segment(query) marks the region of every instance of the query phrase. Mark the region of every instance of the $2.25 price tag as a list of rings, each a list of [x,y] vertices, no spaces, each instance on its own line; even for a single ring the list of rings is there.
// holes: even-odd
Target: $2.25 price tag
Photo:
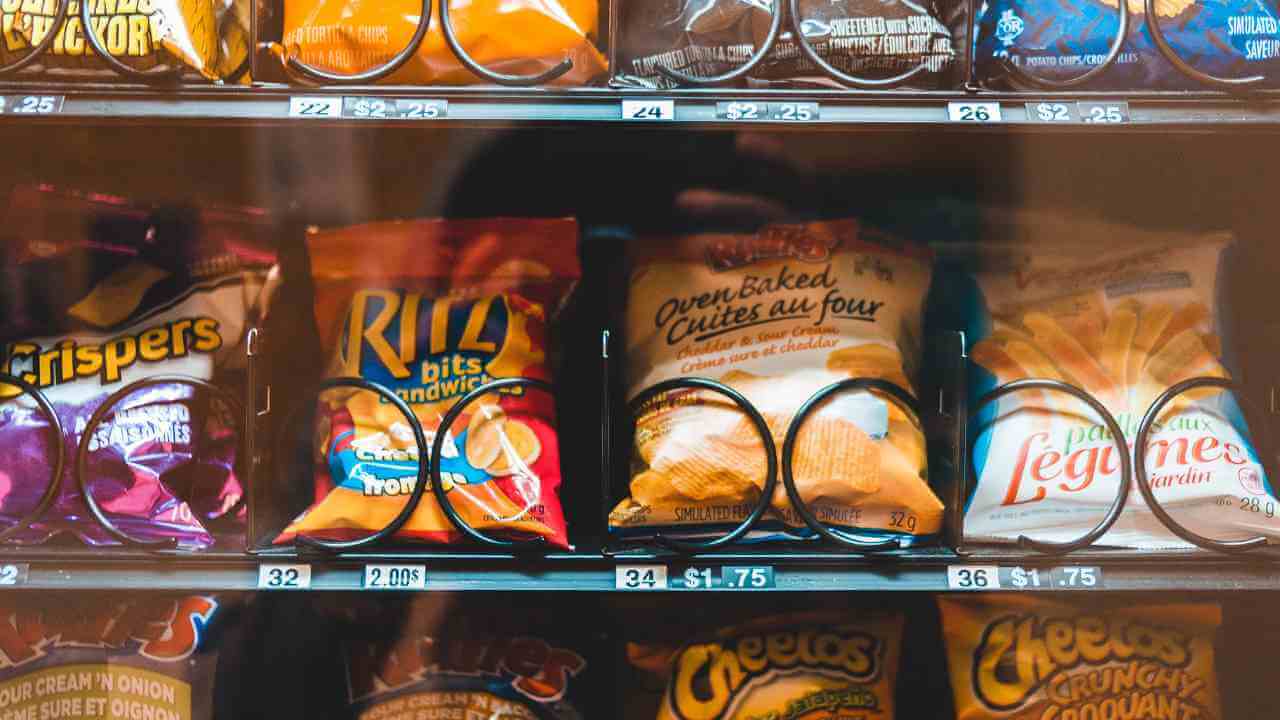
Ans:
[[[668,588],[667,566],[662,565],[617,565],[615,569],[615,589],[622,590],[664,590]]]
[[[364,566],[363,586],[365,589],[390,590],[423,590],[426,586],[425,565],[409,565],[377,564]]]
[[[264,564],[259,566],[257,586],[260,589],[278,590],[307,589],[311,587],[311,566],[307,564]]]

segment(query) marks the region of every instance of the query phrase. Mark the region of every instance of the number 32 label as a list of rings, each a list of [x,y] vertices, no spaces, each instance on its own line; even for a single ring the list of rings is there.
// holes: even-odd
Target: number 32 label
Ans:
[[[257,585],[259,589],[285,590],[292,589],[308,589],[311,585],[311,566],[307,564],[265,564],[259,566],[259,572]]]

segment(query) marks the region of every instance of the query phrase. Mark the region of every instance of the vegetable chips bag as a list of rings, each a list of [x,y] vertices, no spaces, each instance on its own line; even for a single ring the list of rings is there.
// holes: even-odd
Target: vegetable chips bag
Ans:
[[[1221,620],[1221,608],[1212,604],[1117,606],[1093,608],[1014,595],[989,596],[939,597],[957,719],[962,720],[1081,720],[1085,718],[1178,718],[1216,720],[1222,718],[1214,661],[1214,637]]]
[[[768,617],[716,631],[710,638],[696,640],[668,655],[669,677],[657,720],[745,720],[756,718],[799,720],[807,718],[872,718],[890,720],[894,717],[894,692],[904,618],[898,613],[860,613],[856,616],[823,611]],[[629,644],[628,653],[637,663],[653,667],[652,657],[666,652],[643,644]]]
[[[1007,58],[1033,75],[1051,80],[1066,80],[1080,75],[1105,61],[1119,25],[1116,0],[1084,0],[1067,6],[1054,0],[987,0],[980,11],[977,35],[977,63],[979,74],[998,83],[1007,76],[1000,63]],[[1242,77],[1260,74],[1274,78],[1280,65],[1280,12],[1274,2],[1242,0],[1158,0],[1155,4],[1160,30],[1182,59],[1198,70],[1221,77]],[[1142,89],[1204,89],[1197,81],[1182,74],[1159,52],[1147,28],[1143,2],[1129,0],[1130,26],[1125,46],[1110,68],[1088,84],[1088,89],[1113,90]]]
[[[763,415],[780,452],[788,425],[803,402],[823,388],[845,378],[879,378],[910,391],[918,363],[921,307],[931,278],[929,252],[894,241],[851,220],[765,227],[754,235],[708,234],[632,243],[626,327],[629,398],[665,379],[693,376],[715,379],[741,392]],[[610,528],[638,534],[672,526],[690,532],[711,532],[736,526],[758,502],[765,482],[767,455],[753,423],[727,397],[710,391],[683,388],[665,393],[642,406],[637,417],[630,497],[618,504],[610,515]],[[834,526],[912,540],[938,532],[943,506],[928,486],[924,437],[917,419],[880,395],[860,391],[836,393],[809,416],[800,432],[793,459],[796,484],[803,500],[820,520]],[[779,480],[769,518],[775,529],[803,527]]]
[[[19,233],[40,229],[50,234],[29,236],[26,243],[11,243],[0,298],[7,320],[0,327],[0,369],[33,384],[51,404],[62,424],[66,461],[61,477],[51,478],[56,449],[48,443],[49,421],[30,394],[0,382],[0,472],[9,479],[0,486],[0,528],[8,529],[35,510],[50,481],[61,484],[52,505],[36,521],[13,532],[10,542],[40,543],[67,532],[94,546],[119,542],[90,516],[74,475],[76,452],[92,415],[108,397],[131,383],[159,375],[180,375],[213,382],[238,399],[243,392],[246,330],[257,314],[266,269],[274,258],[257,212],[213,209],[171,216],[115,198],[60,191],[47,187],[21,189],[14,198],[6,226]],[[182,548],[197,549],[214,544],[207,525],[235,508],[244,492],[235,471],[237,444],[235,409],[188,385],[168,382],[145,387],[123,397],[92,431],[87,468],[88,489],[111,521],[129,536],[146,540],[176,538]]]
[[[606,61],[594,44],[598,29],[598,0],[552,0],[548,2],[480,0],[472,3],[454,3],[449,14],[460,44],[475,61],[498,73],[529,75],[549,70],[567,58],[573,62],[573,69],[553,82],[558,85],[581,85],[607,71]],[[395,0],[379,3],[366,3],[353,0],[285,0],[282,54],[334,72],[354,73],[380,65],[409,45],[423,7],[420,0]],[[444,40],[437,1],[433,3],[429,29],[415,55],[383,81],[390,84],[463,85],[485,82],[461,65]]]
[[[994,244],[973,260],[974,296],[967,302],[971,389],[974,400],[997,385],[1027,377],[1058,379],[1086,390],[1108,408],[1124,432],[1125,452],[1130,452],[1141,420],[1160,392],[1183,380],[1199,376],[1230,377],[1223,363],[1222,322],[1219,300],[1222,258],[1232,242],[1229,235],[1180,235],[1109,225],[1105,242],[1083,240],[1075,253],[1035,244],[1029,252]],[[1022,534],[1042,540],[1063,541],[1079,538],[1100,521],[1116,496],[1121,474],[1117,446],[1100,417],[1064,393],[1035,391],[1010,394],[987,407],[975,427],[974,456],[977,478],[966,512],[965,535],[975,541],[1011,540]],[[1186,392],[1169,404],[1152,429],[1146,467],[1156,499],[1181,523],[1209,538],[1224,539],[1280,532],[1272,489],[1250,439],[1245,420],[1231,393],[1210,389]],[[1099,544],[1151,548],[1187,547],[1158,521],[1135,490],[1118,522],[1099,540]]]
[[[209,628],[219,610],[219,599],[207,596],[105,596],[67,592],[33,596],[8,594],[0,605],[0,716],[14,718],[153,718],[205,720],[212,718],[213,686],[217,654],[207,647]]]
[[[484,219],[388,222],[311,233],[308,240],[316,294],[315,313],[323,344],[332,354],[328,375],[364,377],[388,388],[412,408],[431,445],[445,413],[463,395],[498,378],[523,376],[550,381],[547,324],[578,276],[576,221],[564,219]],[[512,388],[473,403],[451,429],[439,461],[452,505],[469,524],[480,530],[541,537],[558,546],[567,546],[566,528],[558,495],[560,468],[552,398],[540,391]],[[318,428],[322,470],[317,476],[317,503],[297,518],[276,541],[288,542],[298,533],[333,539],[363,537],[386,526],[404,506],[416,482],[419,458],[410,424],[396,407],[368,390],[325,395]],[[446,543],[460,537],[428,489],[412,517],[398,536]]]

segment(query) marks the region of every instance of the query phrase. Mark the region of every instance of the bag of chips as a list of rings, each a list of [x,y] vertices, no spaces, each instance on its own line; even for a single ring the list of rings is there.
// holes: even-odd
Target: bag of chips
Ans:
[[[1140,422],[1159,394],[1182,380],[1202,376],[1226,378],[1220,286],[1224,258],[1233,240],[1226,233],[1197,236],[1108,225],[1098,240],[1080,239],[1074,251],[1034,241],[1028,250],[995,243],[970,251],[974,295],[953,304],[970,310],[965,321],[973,402],[996,386],[1021,378],[1061,380],[1089,392],[1111,412],[1124,434],[1121,444],[1130,455]],[[973,452],[976,474],[965,516],[965,536],[972,541],[1008,541],[1024,534],[1039,540],[1065,542],[1082,536],[1100,522],[1115,499],[1121,471],[1117,445],[1100,417],[1078,400],[1058,391],[1013,392],[985,408],[974,425]],[[1203,388],[1179,395],[1156,420],[1150,439],[1146,469],[1156,498],[1177,521],[1209,538],[1223,540],[1280,532],[1275,495],[1250,438],[1244,416],[1232,393]],[[1135,489],[1117,523],[1099,540],[1099,544],[1147,548],[1188,548],[1158,521]]]
[[[605,73],[608,65],[594,43],[598,33],[599,11],[597,0],[552,0],[548,2],[483,0],[452,5],[450,15],[460,46],[478,63],[494,72],[522,75],[542,73],[569,59],[574,68],[552,82],[556,85],[580,86]],[[422,6],[421,0],[396,0],[372,4],[351,0],[285,0],[283,42],[277,53],[332,72],[351,74],[379,66],[407,46],[416,29]],[[429,28],[414,56],[382,81],[391,84],[428,85],[466,85],[487,82],[466,69],[449,49],[441,29],[438,2],[433,2]]]
[[[894,716],[894,695],[904,617],[896,612],[860,612],[855,616],[828,610],[761,618],[718,630],[709,637],[696,639],[674,651],[655,643],[628,643],[627,652],[633,663],[647,671],[666,671],[668,678],[657,720],[747,720],[751,718],[872,718],[891,720]]]
[[[977,72],[986,82],[1007,88],[1011,83],[1002,63],[1011,61],[1033,76],[1061,82],[1081,75],[1105,61],[1119,26],[1116,0],[1082,0],[1067,6],[1055,0],[991,0],[982,4],[977,30]],[[1170,45],[1186,63],[1205,73],[1228,78],[1261,74],[1271,79],[1267,86],[1275,87],[1280,75],[1280,10],[1271,0],[1159,0],[1155,4],[1160,29]],[[1136,90],[1205,89],[1197,81],[1179,72],[1158,50],[1145,24],[1145,10],[1141,0],[1129,0],[1130,24],[1126,42],[1113,65],[1082,87],[1099,90]]]
[[[702,77],[725,73],[740,67],[766,39],[771,21],[772,1],[732,0],[653,2],[619,0],[615,6],[617,57],[612,83],[621,87],[668,88],[678,84],[658,71],[658,66]],[[927,69],[909,83],[915,87],[947,87],[958,48],[936,2],[916,3],[905,0],[827,0],[800,0],[804,35],[820,57],[841,71],[855,76],[890,77],[913,69],[923,63]],[[807,59],[793,39],[789,24],[785,22],[775,44],[765,59],[748,74],[746,83],[768,85],[782,83],[816,86],[842,87]]]
[[[0,718],[148,718],[180,720],[211,720],[217,653],[208,647],[209,629],[219,611],[219,599],[207,596],[104,596],[75,592],[28,596],[9,593],[0,603]]]
[[[328,375],[365,378],[389,388],[412,409],[432,445],[444,414],[465,394],[498,378],[525,377],[549,381],[548,324],[579,275],[576,222],[568,219],[478,219],[387,222],[309,233],[308,244],[316,292],[315,313],[323,345],[332,355]],[[449,430],[439,463],[451,504],[466,522],[482,532],[496,530],[507,536],[541,537],[556,546],[567,547],[566,527],[559,498],[560,468],[553,399],[544,392],[515,386],[472,403]],[[417,481],[419,457],[410,422],[395,406],[369,390],[325,393],[318,421],[319,453],[315,504],[297,518],[276,540],[287,543],[297,534],[337,540],[363,537],[383,528],[402,510]],[[452,543],[460,537],[428,487],[414,514],[399,532],[398,537]]]
[[[6,225],[26,242],[11,241],[0,300],[6,321],[0,325],[0,369],[33,384],[53,406],[62,426],[66,460],[61,477],[52,477],[57,449],[47,441],[51,423],[32,395],[0,381],[0,470],[15,480],[0,487],[0,529],[8,529],[35,510],[51,481],[60,485],[52,505],[34,522],[13,532],[10,542],[41,543],[65,531],[94,546],[119,542],[91,517],[75,478],[76,451],[92,415],[110,395],[139,380],[158,375],[182,375],[216,384],[238,401],[244,393],[245,333],[255,318],[267,268],[274,258],[263,216],[256,211],[216,208],[171,214],[104,195],[75,193],[44,186],[15,192]],[[226,519],[244,494],[235,470],[238,443],[236,408],[206,392],[181,383],[162,383],[137,390],[120,399],[92,432],[86,469],[89,491],[108,518],[126,535],[143,540],[175,538],[184,549],[204,549],[215,542],[206,525]]]
[[[941,596],[939,602],[957,718],[964,720],[1081,720],[1085,718],[1195,718],[1199,720],[1218,720],[1222,717],[1214,660],[1214,637],[1221,622],[1221,609],[1216,604],[1082,606],[1024,596]]]
[[[919,364],[921,308],[930,282],[931,260],[928,251],[898,242],[851,220],[765,227],[753,235],[708,234],[671,238],[650,238],[630,245],[631,267],[626,314],[627,397],[667,379],[696,376],[717,380],[740,392],[762,413],[780,454],[786,431],[801,404],[824,387],[852,377],[888,380],[909,393]],[[617,504],[609,519],[610,528],[638,536],[671,527],[690,533],[708,533],[735,527],[756,507],[765,483],[767,457],[755,424],[724,395],[700,389],[675,389],[646,402],[637,413],[630,497]],[[832,394],[807,418],[798,436],[793,459],[796,485],[802,500],[821,522],[873,536],[893,535],[908,543],[939,531],[943,507],[928,485],[924,437],[918,418],[882,396],[863,390]],[[759,530],[804,527],[780,480]]]

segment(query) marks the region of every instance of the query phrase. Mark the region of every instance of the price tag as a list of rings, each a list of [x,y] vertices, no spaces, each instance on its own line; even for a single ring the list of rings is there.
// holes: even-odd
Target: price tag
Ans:
[[[622,119],[626,120],[647,121],[673,121],[675,117],[675,100],[621,100]]]
[[[29,571],[29,564],[25,563],[11,563],[0,565],[0,586],[15,586],[24,584],[27,582]]]
[[[774,575],[772,566],[724,566],[721,570],[721,586],[727,589],[736,589],[759,590],[774,587]]]
[[[376,565],[366,565],[364,569],[363,585],[365,589],[410,590],[423,590],[426,586],[425,565],[406,565],[378,564]]]
[[[953,122],[959,122],[980,124],[989,123],[1002,123],[1001,109],[999,103],[993,102],[949,102],[947,107],[949,120]]]
[[[948,588],[954,590],[967,590],[982,591],[999,589],[1001,587],[999,570],[998,566],[947,566],[947,580]]]
[[[447,100],[437,99],[390,98],[367,97],[343,97],[341,116],[345,118],[387,120],[428,120],[447,117],[448,105]]]
[[[338,97],[303,96],[290,97],[288,117],[309,118],[338,118],[342,116],[342,98]]]
[[[1074,105],[1070,103],[1041,101],[1043,102],[1029,102],[1025,104],[1027,119],[1032,122],[1047,123],[1073,123],[1079,119]]]
[[[1117,124],[1129,122],[1130,118],[1129,108],[1127,102],[1105,102],[1081,101],[1076,104],[1080,118],[1084,123],[1093,124]]]
[[[1093,589],[1103,587],[1103,577],[1102,568],[1097,566],[1075,566],[1073,567],[1059,567],[1053,568],[1050,575],[1051,585],[1054,589]]]
[[[620,565],[615,567],[615,588],[619,590],[664,590],[668,588],[667,566],[661,565]]]
[[[818,120],[820,116],[820,108],[819,103],[803,102],[770,103],[770,118],[774,120],[792,122],[809,122]]]
[[[769,104],[765,103],[739,101],[719,102],[716,107],[716,119],[736,121],[752,121],[765,120],[769,118]]]
[[[311,587],[311,566],[307,564],[264,564],[259,566],[257,588],[262,589],[278,590],[307,589]]]
[[[1050,589],[1052,572],[1048,569],[1015,567],[1001,567],[1000,572],[1000,581],[1002,586],[1009,589],[1025,590]]]
[[[31,115],[45,115],[58,113],[62,110],[65,98],[61,95],[21,95],[19,96],[10,96],[0,99],[0,111],[12,114]]]

